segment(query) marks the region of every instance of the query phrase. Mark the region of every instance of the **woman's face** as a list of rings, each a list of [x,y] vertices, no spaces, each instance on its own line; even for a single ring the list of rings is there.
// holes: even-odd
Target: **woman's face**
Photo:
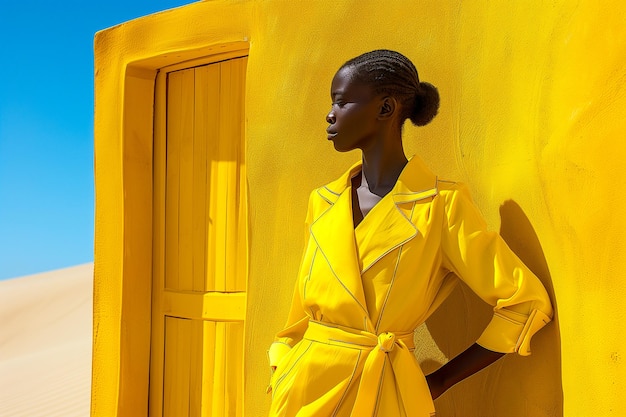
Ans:
[[[329,125],[327,129],[328,140],[332,140],[336,150],[343,152],[366,147],[375,139],[378,125],[377,120],[380,109],[380,101],[373,93],[370,87],[362,83],[352,81],[353,67],[344,67],[337,72],[332,81],[331,90],[332,108],[325,118]]]

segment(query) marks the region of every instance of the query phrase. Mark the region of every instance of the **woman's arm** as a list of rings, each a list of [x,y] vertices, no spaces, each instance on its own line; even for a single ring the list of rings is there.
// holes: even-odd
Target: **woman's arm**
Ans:
[[[553,314],[551,303],[543,284],[511,250],[497,233],[488,231],[486,222],[472,201],[466,186],[455,184],[446,190],[442,189],[440,193],[445,199],[445,223],[442,234],[443,266],[461,279],[483,300],[494,307],[494,315],[476,343],[427,378],[433,398],[437,397],[455,384],[489,365],[502,356],[500,352],[515,353],[525,356],[530,354],[530,341],[533,335],[550,321]]]
[[[481,370],[494,362],[506,354],[488,350],[475,343],[462,353],[451,360],[436,371],[425,377],[430,389],[433,400],[437,398],[447,390],[459,382]]]

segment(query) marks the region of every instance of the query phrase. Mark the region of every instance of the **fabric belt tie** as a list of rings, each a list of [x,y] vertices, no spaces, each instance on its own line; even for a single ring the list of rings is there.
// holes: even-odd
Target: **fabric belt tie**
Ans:
[[[414,348],[413,333],[407,334],[396,334],[389,332],[385,332],[378,335],[366,331],[323,323],[310,320],[308,328],[304,335],[304,339],[336,346],[368,351],[358,388],[356,399],[351,413],[351,417],[373,416],[375,412],[386,359],[391,365],[403,406],[407,416],[412,417],[430,416],[434,414],[434,406],[426,380],[412,352]]]

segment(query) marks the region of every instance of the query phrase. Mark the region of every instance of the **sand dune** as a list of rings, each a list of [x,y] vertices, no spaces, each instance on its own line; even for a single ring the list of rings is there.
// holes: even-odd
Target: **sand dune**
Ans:
[[[89,416],[91,369],[92,303],[92,287],[93,263],[4,281],[0,281],[0,417],[65,416]]]

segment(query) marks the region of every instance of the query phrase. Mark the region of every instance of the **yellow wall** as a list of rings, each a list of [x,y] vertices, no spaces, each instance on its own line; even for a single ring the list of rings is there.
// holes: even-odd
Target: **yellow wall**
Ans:
[[[92,416],[146,415],[151,255],[151,116],[155,70],[162,66],[213,53],[221,45],[246,41],[250,46],[246,96],[247,167],[250,196],[250,246],[246,345],[245,416],[263,416],[270,400],[263,394],[269,376],[265,351],[285,317],[301,249],[303,217],[309,190],[335,177],[360,156],[356,153],[337,154],[325,138],[325,115],[329,108],[328,85],[337,67],[351,56],[375,48],[393,48],[413,58],[422,78],[438,86],[442,97],[440,115],[427,128],[405,128],[408,153],[419,153],[440,176],[467,182],[488,222],[537,273],[554,296],[559,318],[536,337],[531,358],[509,357],[437,400],[438,414],[477,415],[588,416],[626,416],[624,355],[626,306],[618,298],[626,292],[625,222],[622,212],[626,204],[626,182],[622,175],[626,110],[626,3],[560,0],[550,2],[450,1],[293,1],[218,0],[199,3],[135,20],[98,33],[95,40],[96,100],[95,135],[96,204],[94,360]],[[429,369],[472,342],[488,314],[462,287],[419,334],[427,347],[417,354]]]

